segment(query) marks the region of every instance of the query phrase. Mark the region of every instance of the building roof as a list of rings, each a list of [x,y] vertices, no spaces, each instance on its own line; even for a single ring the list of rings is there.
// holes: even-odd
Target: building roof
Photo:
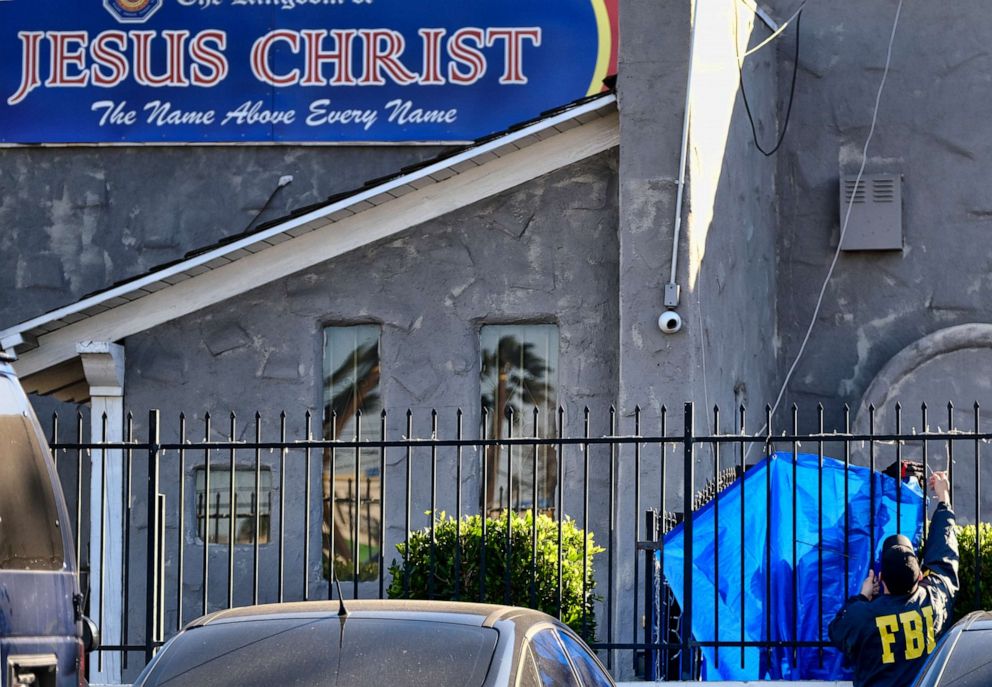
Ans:
[[[82,402],[89,399],[75,345],[89,340],[116,341],[195,311],[479,201],[547,173],[619,145],[619,136],[615,94],[608,92],[577,101],[394,174],[369,181],[353,191],[332,196],[320,204],[305,207],[248,231],[192,251],[181,259],[157,267],[40,316],[0,330],[0,349],[19,354],[15,367],[29,392],[54,395],[63,400]]]

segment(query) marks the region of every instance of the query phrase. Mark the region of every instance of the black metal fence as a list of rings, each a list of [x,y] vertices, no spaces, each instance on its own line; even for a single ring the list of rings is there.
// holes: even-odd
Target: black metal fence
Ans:
[[[936,431],[924,405],[907,433],[901,408],[895,406],[891,429],[878,427],[875,408],[867,408],[854,431],[850,410],[843,408],[840,429],[825,431],[823,407],[805,419],[814,429],[803,432],[796,407],[784,432],[773,424],[767,407],[759,423],[749,422],[743,406],[729,419],[717,409],[700,415],[689,402],[675,420],[664,406],[650,415],[638,408],[622,417],[612,408],[597,419],[588,408],[571,420],[561,408],[556,418],[520,417],[508,410],[502,438],[490,439],[493,415],[484,409],[468,422],[463,411],[424,413],[420,428],[409,410],[396,425],[385,412],[371,419],[356,415],[351,439],[314,438],[315,424],[329,425],[308,412],[294,425],[285,413],[268,421],[257,413],[246,429],[230,414],[220,431],[209,414],[192,419],[179,415],[168,440],[158,411],[125,419],[122,441],[108,442],[106,419],[102,437],[89,437],[80,415],[68,441],[57,417],[53,419],[50,444],[72,513],[84,587],[99,592],[100,603],[87,611],[102,627],[119,612],[120,637],[107,636],[95,664],[111,651],[122,655],[125,671],[137,671],[165,640],[193,618],[225,607],[333,597],[332,571],[345,582],[346,596],[380,598],[388,594],[390,562],[409,551],[411,532],[425,530],[432,536],[441,511],[455,517],[483,514],[482,523],[514,510],[540,512],[560,523],[571,519],[606,549],[594,562],[596,634],[588,639],[616,674],[689,679],[698,677],[701,646],[738,648],[778,649],[823,651],[828,620],[821,611],[818,641],[800,641],[794,622],[792,638],[772,639],[771,632],[758,641],[720,631],[720,617],[695,617],[693,593],[693,514],[775,450],[841,460],[845,471],[856,464],[905,476],[904,465],[921,464],[923,473],[948,469],[960,521],[983,522],[981,479],[990,469],[982,448],[992,435],[980,429],[980,407],[975,403],[968,429],[957,428],[953,405]],[[114,521],[123,529],[122,604],[107,598],[107,564],[90,579],[91,560],[102,560]],[[103,461],[118,461],[125,478],[121,495],[101,491],[100,503],[88,503],[88,464],[97,450]],[[663,579],[664,534],[680,522],[686,546],[679,604]],[[91,519],[105,532],[98,551],[87,551]],[[714,641],[696,641],[693,628],[716,622]],[[861,562],[849,561],[844,531],[845,590]],[[816,543],[821,576],[824,558],[837,554]],[[981,580],[980,557],[975,559],[975,580]],[[979,599],[980,588],[961,590]],[[518,574],[536,575],[534,565]]]

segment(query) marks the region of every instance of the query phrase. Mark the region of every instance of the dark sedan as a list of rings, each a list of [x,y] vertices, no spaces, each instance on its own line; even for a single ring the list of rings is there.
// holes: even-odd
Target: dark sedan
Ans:
[[[344,614],[336,601],[265,605],[221,611],[194,621],[164,646],[135,682],[135,687],[221,686],[259,687],[272,685],[378,687],[386,685],[484,687],[612,687],[614,683],[593,653],[564,625],[544,613],[513,607],[451,602],[346,600]]]
[[[992,611],[975,611],[956,623],[941,640],[938,646],[925,665],[913,687],[987,687],[992,684]]]

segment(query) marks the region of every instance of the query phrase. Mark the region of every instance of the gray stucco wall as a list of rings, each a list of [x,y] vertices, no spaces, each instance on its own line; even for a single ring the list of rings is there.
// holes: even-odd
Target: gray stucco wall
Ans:
[[[387,411],[405,411],[408,407],[475,410],[478,404],[479,328],[484,322],[557,322],[561,330],[561,389],[570,409],[593,399],[611,398],[615,382],[615,348],[609,335],[616,328],[616,153],[610,153],[570,167],[391,239],[351,253],[127,340],[127,406],[137,408],[156,407],[173,416],[195,402],[196,410],[253,411],[258,407],[296,409],[320,406],[320,333],[324,325],[368,322],[382,324],[383,395]]]
[[[769,36],[770,31],[752,12],[731,0],[700,4],[690,128],[687,249],[681,259],[680,272],[684,290],[681,313],[699,332],[695,363],[696,382],[690,400],[697,402],[702,416],[712,414],[712,407],[718,404],[723,412],[720,430],[733,431],[736,406],[745,403],[756,421],[764,404],[773,401],[777,366],[776,319],[778,204],[776,193],[776,162],[758,151],[740,92],[737,56]],[[744,79],[759,141],[766,150],[772,148],[780,130],[781,97],[775,80],[780,69],[773,52],[762,51],[744,59]],[[712,420],[699,420],[700,429],[715,431]]]
[[[453,437],[456,409],[463,408],[466,436],[477,436],[479,423],[480,327],[488,323],[523,322],[557,323],[560,329],[559,400],[566,409],[567,432],[581,432],[582,407],[589,405],[601,419],[616,395],[617,283],[617,158],[615,150],[558,171],[486,201],[173,322],[127,339],[126,405],[131,408],[160,408],[163,420],[162,440],[175,440],[179,411],[186,412],[190,437],[203,437],[203,412],[213,413],[216,439],[227,434],[229,410],[238,412],[239,439],[253,435],[253,411],[265,411],[264,437],[276,436],[279,409],[287,409],[289,438],[302,437],[304,409],[315,409],[314,433],[320,433],[322,327],[330,324],[375,323],[381,324],[382,398],[389,416],[388,437],[405,435],[405,410],[414,409],[414,436],[430,436],[430,409],[438,409],[441,437]],[[287,595],[298,598],[302,591],[305,454],[292,450],[287,458]],[[192,470],[203,463],[203,455],[187,457],[186,620],[200,612],[202,549],[194,536]],[[386,455],[387,492],[387,563],[404,532],[402,490],[405,454],[400,450]],[[174,451],[162,459],[163,488],[168,502],[169,584],[167,627],[174,623],[178,456]],[[312,480],[310,566],[307,575],[317,596],[327,592],[320,573],[320,455],[315,451],[310,474]],[[427,525],[430,453],[415,451],[413,527]],[[211,606],[225,604],[227,546],[215,546],[211,555]],[[439,455],[438,508],[453,512],[454,452]],[[605,471],[596,467],[591,483],[594,495],[591,529],[604,533]],[[238,546],[236,566],[241,579],[251,579],[251,546]],[[279,551],[272,545],[261,547],[264,570],[273,571]],[[275,599],[275,577],[267,573],[262,582],[262,600]],[[279,455],[263,452],[262,463],[273,468],[273,484],[279,480]],[[566,480],[574,484],[578,471],[577,454],[569,454]],[[578,514],[581,491],[566,496],[566,511]],[[466,512],[478,510],[477,498],[469,485],[464,495]],[[138,517],[134,554],[141,560],[143,522]],[[467,450],[463,459],[470,479],[479,454]],[[251,600],[251,587],[238,584],[236,603]],[[210,459],[217,468],[229,464],[229,453],[220,451]],[[254,465],[254,452],[242,452],[238,466]],[[142,598],[143,579],[132,582],[133,598]],[[138,432],[144,432],[144,416],[138,418]]]
[[[989,57],[986,37],[992,29],[992,21],[983,2],[969,1],[947,6],[906,2],[903,8],[875,132],[864,171],[903,174],[903,216],[905,247],[902,251],[841,253],[807,350],[789,386],[788,400],[799,403],[807,429],[813,420],[817,401],[826,405],[828,428],[840,426],[842,403],[856,407],[873,378],[896,353],[924,335],[949,326],[992,320],[992,253],[989,248],[990,206],[988,180],[992,174],[992,121],[989,117]],[[886,1],[808,6],[804,13],[799,76],[792,123],[779,162],[781,225],[778,296],[783,366],[794,360],[839,237],[838,174],[858,172],[897,3]],[[970,407],[972,399],[953,399],[953,379],[947,385],[931,389],[931,408],[950,399]],[[779,75],[782,90],[792,72],[784,60]],[[780,2],[777,9],[784,17],[797,2]],[[779,49],[780,55],[792,53],[788,39]]]
[[[736,3],[728,1],[701,4],[689,147],[689,177],[679,249],[678,281],[683,289],[679,311],[685,326],[679,334],[665,335],[657,327],[657,316],[664,311],[663,294],[669,276],[688,52],[690,2],[626,4],[620,87],[621,109],[621,276],[620,397],[624,413],[630,415],[636,402],[655,411],[664,403],[677,414],[675,427],[681,427],[682,402],[693,400],[701,407],[719,404],[729,416],[737,402],[768,403],[776,371],[775,326],[777,203],[775,193],[775,162],[757,153],[738,93],[733,40]],[[754,110],[760,134],[769,139],[777,135],[776,111],[777,88],[774,54],[762,53],[748,60],[746,74],[751,98],[762,105]],[[741,48],[753,31],[752,45],[769,33],[748,11],[740,11]],[[659,38],[659,26],[671,27]],[[650,90],[639,85],[652,82]]]
[[[0,148],[0,290],[17,297],[0,299],[0,326],[9,326],[72,302],[87,294],[245,229],[265,203],[282,175],[293,175],[294,181],[276,194],[260,221],[361,185],[366,180],[389,173],[437,153],[438,147],[382,147],[372,156],[366,147],[186,147],[28,147]]]
[[[679,313],[685,323],[681,332],[668,336],[659,330],[656,319],[664,310],[664,288],[669,279],[691,28],[692,2],[621,2],[621,43],[619,90],[621,119],[619,404],[623,426],[630,432],[635,404],[644,411],[642,434],[657,434],[661,405],[668,406],[668,435],[682,435],[684,401],[696,403],[696,429],[700,434],[712,429],[712,405],[722,407],[721,430],[732,430],[738,402],[759,407],[767,401],[777,370],[774,344],[776,279],[775,246],[777,223],[774,162],[757,153],[739,95],[733,36],[754,44],[770,33],[742,4],[734,0],[700,1],[692,94],[687,186],[680,238],[678,280],[682,290]],[[621,451],[619,519],[625,523],[643,523],[645,509],[660,507],[659,460],[656,450],[643,462],[641,501],[635,504],[632,450]],[[762,53],[747,61],[746,76],[760,132],[767,139],[777,134],[775,53]],[[682,509],[683,459],[678,446],[667,447],[666,510]],[[618,551],[618,599],[636,598],[633,558],[622,547]],[[638,609],[626,603],[619,610],[614,630],[619,641],[631,641],[632,628],[639,627]],[[712,453],[700,451],[695,463],[698,490],[713,472]],[[628,652],[618,652],[619,675],[626,675],[633,663]]]

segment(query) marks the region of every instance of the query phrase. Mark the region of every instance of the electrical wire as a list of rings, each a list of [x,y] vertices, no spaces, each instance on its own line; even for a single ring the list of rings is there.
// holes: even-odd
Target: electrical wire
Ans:
[[[739,59],[745,58],[759,51],[774,40],[785,31],[785,30],[801,13],[807,4],[807,0],[803,0],[798,9],[770,35],[770,36],[754,47],[746,51]]]
[[[772,418],[778,408],[787,386],[805,351],[822,306],[826,290],[830,282],[840,254],[854,202],[853,192],[848,200],[836,250],[822,285],[806,332],[798,351],[784,379],[770,414]],[[903,0],[899,0],[890,34],[883,74],[876,94],[870,127],[862,151],[862,159],[855,182],[854,189],[859,188],[866,166],[868,149],[876,128],[881,98],[890,68],[894,41],[896,35],[903,4]],[[758,434],[762,434],[767,428],[767,424]]]
[[[701,298],[702,271],[703,257],[698,259],[700,264],[695,292],[695,301],[697,320],[700,325],[700,335],[701,339],[700,356],[705,414],[711,435],[719,432],[719,427],[714,427],[710,415],[706,352],[708,335],[702,315]],[[797,11],[768,37],[758,45],[745,53],[744,57],[756,52],[772,41],[782,33],[794,19],[800,15],[807,2],[803,0]],[[735,10],[734,35],[735,51],[740,71],[742,57],[739,52],[738,16]],[[753,119],[751,124],[756,146],[757,142]],[[792,87],[794,94],[795,80],[795,72],[794,70]],[[792,95],[790,95],[789,110],[791,113]],[[745,105],[750,118],[750,114],[745,97]],[[798,63],[798,43],[797,45],[796,63]],[[741,85],[743,93],[743,77],[741,73]],[[797,23],[797,42],[798,38],[798,21]],[[745,0],[739,0],[743,5]]]
[[[784,121],[776,143],[771,149],[766,150],[759,142],[755,122],[751,110],[746,90],[743,67],[743,58],[759,49],[780,33],[792,21],[791,17],[776,33],[742,56],[739,51],[738,18],[736,12],[734,23],[734,40],[739,76],[740,91],[747,116],[749,120],[755,146],[764,156],[769,157],[777,152],[784,140],[791,117],[791,113],[794,101],[800,51],[800,28],[802,12],[805,5],[805,1],[794,15],[796,27],[793,67],[789,98]]]

